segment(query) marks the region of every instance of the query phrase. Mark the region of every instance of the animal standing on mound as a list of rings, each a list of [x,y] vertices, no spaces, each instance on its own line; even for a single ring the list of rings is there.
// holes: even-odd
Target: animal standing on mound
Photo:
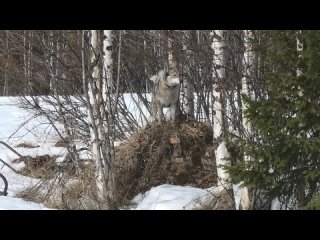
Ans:
[[[169,69],[165,68],[164,70],[160,70],[158,74],[149,79],[154,82],[154,85],[152,93],[152,120],[154,123],[157,119],[160,123],[164,117],[163,112],[163,107],[170,107],[171,119],[174,123],[175,119],[177,110],[179,102],[180,82],[179,75],[177,69]]]

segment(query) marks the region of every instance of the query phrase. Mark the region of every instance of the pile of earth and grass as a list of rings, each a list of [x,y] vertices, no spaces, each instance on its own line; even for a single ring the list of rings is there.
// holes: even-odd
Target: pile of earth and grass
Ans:
[[[116,148],[115,171],[115,178],[119,192],[120,197],[120,201],[128,201],[138,194],[146,192],[151,188],[163,184],[168,184],[186,186],[191,186],[201,188],[208,188],[216,185],[217,180],[213,145],[213,134],[211,124],[194,121],[186,121],[177,123],[165,122],[158,124],[149,125],[131,136],[127,141],[125,141]]]

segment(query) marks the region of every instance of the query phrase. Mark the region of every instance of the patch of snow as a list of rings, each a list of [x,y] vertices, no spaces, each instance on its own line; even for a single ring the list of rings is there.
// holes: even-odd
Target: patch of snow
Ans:
[[[186,186],[179,186],[167,184],[164,184],[159,186],[151,188],[147,193],[137,195],[133,200],[134,203],[139,204],[133,210],[175,210],[192,209],[198,206],[214,193],[216,192],[216,188],[203,189]]]
[[[236,210],[239,210],[240,202],[241,197],[242,189],[240,186],[240,182],[239,184],[233,184],[233,188],[235,203]]]
[[[271,205],[271,210],[281,210],[281,203],[278,198],[276,198],[272,200]]]
[[[29,155],[33,157],[37,155],[46,155],[44,154],[65,156],[66,152],[65,148],[60,148],[54,147],[55,142],[53,140],[56,136],[52,128],[48,123],[46,119],[42,117],[33,118],[31,113],[19,107],[17,97],[0,97],[0,141],[6,142],[8,144],[23,156]],[[40,181],[38,179],[27,177],[16,173],[0,162],[0,171],[6,178],[8,182],[8,196],[12,197],[29,187],[34,185]],[[0,159],[12,166],[15,170],[19,170],[24,167],[24,162],[16,163],[11,162],[15,159],[20,157],[1,144],[0,143]],[[39,147],[31,148],[15,147],[21,143],[30,143],[34,145],[39,145]],[[0,189],[3,190],[3,183],[0,179]],[[30,118],[31,120],[27,122]]]
[[[28,201],[22,200],[24,199],[10,197],[8,196],[0,196],[0,210],[49,210],[49,208],[44,207],[43,204],[40,204]]]

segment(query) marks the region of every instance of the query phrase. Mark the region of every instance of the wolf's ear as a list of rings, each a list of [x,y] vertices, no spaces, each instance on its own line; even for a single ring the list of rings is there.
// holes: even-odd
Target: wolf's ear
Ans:
[[[158,75],[154,75],[149,78],[152,82],[156,83],[158,80]]]
[[[152,82],[156,83],[160,81],[159,80],[162,78],[162,74],[163,70],[160,70],[157,74],[152,76],[149,78]]]
[[[161,70],[158,75],[159,75],[159,79],[164,80],[165,80],[167,75],[168,71],[165,70]]]

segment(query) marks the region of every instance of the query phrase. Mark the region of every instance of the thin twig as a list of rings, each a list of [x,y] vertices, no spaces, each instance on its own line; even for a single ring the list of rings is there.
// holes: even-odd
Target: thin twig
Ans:
[[[12,167],[7,163],[0,158],[0,162],[1,162],[6,166],[16,173],[18,174],[18,172]]]

